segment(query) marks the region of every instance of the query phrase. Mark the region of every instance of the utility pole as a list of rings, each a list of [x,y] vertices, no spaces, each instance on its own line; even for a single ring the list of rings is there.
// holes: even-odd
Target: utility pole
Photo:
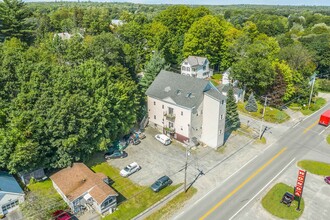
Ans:
[[[312,86],[310,95],[309,99],[308,108],[309,109],[312,97],[314,85],[315,83],[316,74],[315,74],[311,77],[313,77]]]
[[[267,96],[263,97],[265,98],[265,102],[264,103],[262,116],[261,121],[259,136],[259,140],[260,139],[262,138],[262,131],[264,119],[265,112],[267,103],[267,101],[271,99],[272,98],[268,98]]]
[[[187,190],[187,171],[188,161],[188,157],[190,153],[191,141],[191,126],[192,125],[188,124],[189,142],[186,142],[187,146],[186,145],[185,160],[185,164],[184,179],[184,191],[186,194]]]

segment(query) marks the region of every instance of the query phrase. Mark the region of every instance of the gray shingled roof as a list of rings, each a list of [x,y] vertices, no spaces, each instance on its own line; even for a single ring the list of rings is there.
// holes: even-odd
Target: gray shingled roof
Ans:
[[[225,100],[228,98],[225,96],[218,90],[214,88],[211,89],[206,92],[209,96],[210,96],[219,101],[224,100]]]
[[[190,56],[184,60],[184,62],[188,62],[190,65],[191,66],[203,65],[206,59],[205,57],[191,56]]]
[[[210,90],[213,87],[209,81],[179,74],[163,70],[162,70],[150,86],[146,92],[146,95],[161,100],[171,103],[172,102],[179,106],[182,106],[190,109],[195,106],[197,106],[202,102],[203,98],[203,92]]]

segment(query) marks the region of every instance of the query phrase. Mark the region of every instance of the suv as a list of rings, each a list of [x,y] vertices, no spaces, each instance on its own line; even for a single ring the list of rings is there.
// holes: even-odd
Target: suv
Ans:
[[[283,196],[281,201],[280,202],[287,205],[289,207],[294,199],[294,195],[288,192],[286,192]]]
[[[167,186],[172,184],[172,180],[167,176],[164,176],[160,178],[155,182],[151,185],[151,189],[155,192],[159,192],[159,191]]]

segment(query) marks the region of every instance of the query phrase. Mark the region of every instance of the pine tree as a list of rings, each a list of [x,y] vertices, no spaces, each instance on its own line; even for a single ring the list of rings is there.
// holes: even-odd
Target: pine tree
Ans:
[[[144,77],[141,79],[140,84],[142,87],[143,92],[145,92],[154,80],[158,74],[165,66],[166,62],[164,58],[162,56],[160,52],[155,52],[152,56],[149,62],[146,64],[144,73]]]
[[[229,89],[227,96],[226,109],[226,128],[232,129],[235,130],[240,127],[240,121],[237,108],[237,104],[236,104],[232,86]]]
[[[258,108],[257,103],[253,94],[253,92],[252,92],[249,97],[248,100],[247,105],[246,103],[245,109],[250,112],[257,112]]]
[[[22,40],[26,40],[29,36],[31,32],[31,31],[28,24],[26,20],[29,17],[30,13],[25,3],[21,0],[3,0],[3,2],[0,2],[0,27],[1,25],[0,32],[0,39],[2,39],[14,37],[18,38]]]

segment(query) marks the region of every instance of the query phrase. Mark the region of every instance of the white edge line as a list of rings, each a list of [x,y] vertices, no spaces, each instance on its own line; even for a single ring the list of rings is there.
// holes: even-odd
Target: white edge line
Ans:
[[[194,206],[211,193],[216,190],[229,179],[241,170],[251,162],[259,156],[257,155],[255,156],[246,163],[240,168],[237,170],[224,180],[217,186],[213,189],[207,193],[202,197],[195,202],[190,206],[190,208]],[[173,219],[175,219],[179,218],[183,213],[185,213],[184,211],[182,212]]]
[[[318,134],[320,135],[325,131],[326,131],[328,127],[327,127],[320,133]]]
[[[231,220],[243,210],[249,203],[253,200],[267,187],[271,184],[274,180],[275,179],[286,169],[287,169],[287,167],[291,165],[291,164],[295,159],[294,157],[290,162],[290,163],[285,166],[279,173],[264,186],[256,195],[252,198],[240,209],[228,220]]]
[[[303,121],[317,113],[322,112],[320,111],[324,109],[329,107],[326,107],[329,105],[325,104],[324,106],[310,115],[309,115],[302,120]]]

